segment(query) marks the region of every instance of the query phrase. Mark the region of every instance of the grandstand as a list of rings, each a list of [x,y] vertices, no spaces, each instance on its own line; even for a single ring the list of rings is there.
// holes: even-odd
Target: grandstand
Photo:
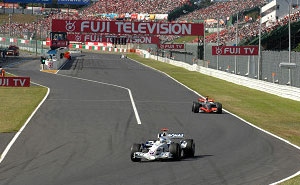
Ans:
[[[31,23],[23,23],[13,22],[9,25],[8,21],[0,25],[0,33],[5,34],[11,33],[12,36],[32,38],[47,38],[47,31],[50,30],[50,19],[82,19],[105,20],[113,20],[117,18],[126,18],[133,19],[132,15],[136,15],[135,19],[157,21],[159,16],[155,16],[156,15],[166,15],[177,8],[183,5],[189,4],[189,6],[194,6],[193,1],[189,0],[174,1],[172,0],[100,0],[83,9],[78,12],[69,13],[65,12],[54,13],[47,15],[42,19],[36,20]],[[203,21],[207,22],[206,27],[216,27],[215,19],[222,18],[220,26],[224,28],[220,33],[220,41],[221,45],[225,45],[229,42],[233,42],[236,37],[236,26],[231,26],[230,23],[234,23],[234,19],[238,13],[240,14],[239,23],[238,39],[244,44],[254,43],[253,42],[249,42],[257,37],[259,28],[259,19],[252,17],[246,16],[245,12],[262,6],[267,1],[263,0],[235,0],[231,1],[217,1],[210,6],[193,11],[182,16],[175,20],[177,22],[183,22],[192,21],[196,22]],[[269,33],[281,26],[286,25],[288,21],[288,17],[283,15],[283,18],[276,21],[264,23],[262,25],[262,33]],[[206,37],[206,42],[217,43],[217,33],[213,33]],[[292,14],[292,22],[295,22],[299,21],[299,11]],[[173,36],[165,36],[160,38],[165,42],[178,38]],[[149,19],[151,14],[154,15],[153,19]],[[192,42],[198,42],[197,39]],[[158,21],[166,21],[165,19]]]
[[[235,15],[240,12],[251,9],[256,7],[261,6],[264,4],[265,0],[250,0],[246,1],[242,0],[235,0],[233,1],[223,1],[217,2],[210,6],[206,8],[194,11],[179,18],[177,21],[195,21],[211,19],[219,19],[217,18],[225,19],[229,18],[234,15]]]
[[[156,14],[154,13],[164,14],[168,13],[173,10],[173,9],[182,5],[188,2],[190,0],[182,0],[178,1],[170,0],[100,0],[91,6],[83,10],[82,14],[97,15],[105,14],[110,13],[122,14],[129,13],[141,13]]]

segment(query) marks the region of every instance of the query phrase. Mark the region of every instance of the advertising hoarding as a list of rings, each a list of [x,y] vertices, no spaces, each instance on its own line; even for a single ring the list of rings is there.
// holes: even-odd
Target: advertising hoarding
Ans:
[[[30,85],[30,77],[0,77],[0,86],[3,87],[29,87]]]
[[[65,4],[80,5],[86,5],[90,3],[90,0],[57,0],[57,4]]]
[[[110,36],[101,35],[89,34],[69,34],[68,33],[67,38],[69,41],[84,42],[98,42],[111,43],[114,41],[111,39],[115,37]],[[158,44],[159,42],[159,37],[147,36],[131,37],[125,36],[119,38],[126,38],[126,42],[128,43],[147,44]]]
[[[137,34],[150,35],[196,35],[203,36],[204,28],[202,23],[170,23],[148,22],[140,22],[108,21],[86,20],[64,20],[52,19],[52,32],[62,32],[85,33],[99,33],[122,34],[134,34],[139,35]]]
[[[258,55],[258,46],[212,46],[212,55]]]
[[[159,47],[159,49],[184,49],[184,44],[160,44]]]
[[[52,0],[4,0],[5,3],[40,3],[51,4],[52,2]]]

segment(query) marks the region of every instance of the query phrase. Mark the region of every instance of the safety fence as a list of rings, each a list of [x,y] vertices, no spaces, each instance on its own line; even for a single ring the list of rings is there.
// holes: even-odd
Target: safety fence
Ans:
[[[2,36],[0,36],[0,48],[6,48],[10,46],[11,45],[15,45],[19,47],[22,50],[28,51],[40,54],[46,54],[50,48],[50,41],[49,39],[45,41],[33,40],[20,39]],[[87,43],[77,44],[71,44],[70,43],[69,48],[81,49],[92,50],[96,50],[110,52],[119,52],[123,53],[130,52],[134,52],[133,50],[122,48],[113,47],[111,43],[105,43],[85,42]]]
[[[213,69],[217,69],[221,71],[238,75],[254,79],[258,79],[258,71],[260,71],[261,77],[260,79],[264,81],[275,83],[283,85],[290,85],[296,87],[300,87],[300,52],[291,52],[291,63],[295,63],[295,66],[289,70],[289,69],[280,66],[281,63],[288,63],[289,54],[288,51],[262,51],[261,66],[259,66],[258,60],[258,56],[218,56],[212,55],[211,49],[214,44],[207,44],[205,48],[198,48],[197,44],[185,43],[185,50],[158,50],[156,45],[139,45],[140,49],[146,50],[153,55],[165,58],[183,62],[192,65],[198,61],[199,65],[207,67]],[[202,60],[197,60],[197,58],[201,58]],[[205,60],[202,59],[205,57]]]
[[[255,79],[243,76],[230,73],[223,71],[205,67],[199,65],[200,60],[196,63],[192,64],[190,64],[180,61],[178,61],[164,57],[162,57],[155,55],[151,55],[148,51],[144,50],[137,50],[137,53],[141,55],[142,56],[163,62],[167,63],[184,68],[191,71],[197,71],[201,73],[234,83],[240,85],[244,86],[272,94],[282,97],[298,101],[300,101],[300,88],[284,85],[282,85],[265,81]]]
[[[18,46],[21,50],[38,53],[41,54],[45,54],[49,49],[49,45],[47,41],[32,40],[20,39],[13,38],[0,36],[0,47],[2,48],[6,48],[10,46],[10,45],[14,45]]]

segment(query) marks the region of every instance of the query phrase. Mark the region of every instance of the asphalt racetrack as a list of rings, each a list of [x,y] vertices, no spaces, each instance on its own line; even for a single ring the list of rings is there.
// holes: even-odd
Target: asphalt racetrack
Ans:
[[[219,115],[215,114],[195,114],[191,112],[192,101],[197,100],[198,96],[166,76],[160,73],[128,59],[121,59],[119,55],[84,53],[66,65],[57,75],[40,72],[38,59],[11,67],[8,71],[20,76],[30,76],[32,81],[49,87],[51,91],[47,99],[31,120],[12,147],[3,161],[0,165],[0,185],[7,185],[166,185],[170,184],[177,185],[239,185],[243,184],[260,185],[273,183],[296,173],[300,168],[300,151],[287,144],[252,127],[227,113]],[[168,128],[169,132],[180,133],[185,133],[186,138],[193,138],[196,144],[196,150],[195,157],[179,161],[153,162],[147,162],[135,163],[130,160],[130,148],[133,143],[138,143],[150,139],[156,139],[158,131],[163,128]],[[139,116],[142,124],[138,124],[127,89],[118,87],[70,77],[75,77],[122,86],[131,90]]]

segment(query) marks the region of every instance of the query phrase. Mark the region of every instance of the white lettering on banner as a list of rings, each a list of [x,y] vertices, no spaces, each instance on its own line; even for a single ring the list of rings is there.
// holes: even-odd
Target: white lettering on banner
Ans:
[[[147,24],[145,23],[141,23],[138,25],[138,29],[140,33],[146,33],[146,29],[145,31],[146,28],[145,25]],[[143,27],[142,28],[142,26],[143,26]]]
[[[147,24],[147,26],[149,30],[150,34],[152,34],[156,25],[156,24],[155,22],[152,26],[152,29],[150,24]]]
[[[21,79],[20,78],[19,82],[20,81],[21,86],[24,86],[26,79],[23,79],[23,83]]]
[[[109,32],[110,28],[109,30],[110,23],[108,22],[107,21],[105,25],[105,21],[104,23],[103,21],[101,26],[101,22],[89,21],[83,21],[81,24],[81,32],[84,32],[85,30],[85,28],[91,28],[91,31],[96,33],[99,32]]]
[[[120,34],[121,30],[121,24],[122,26],[123,22],[117,22],[114,24],[117,24],[118,28],[118,31]]]
[[[0,81],[0,86],[9,86],[9,81],[10,80],[6,79],[1,78]]]
[[[240,48],[225,48],[224,50],[224,54],[227,54],[229,52],[231,54],[240,54],[241,52],[240,53]]]
[[[151,43],[151,37],[145,37],[147,38],[143,37],[145,41],[144,43]]]
[[[137,30],[134,30],[134,24],[132,27],[132,32],[135,33],[139,33],[139,30],[135,31]]]
[[[15,84],[15,86],[18,86],[18,81],[21,79],[13,79],[13,80]]]
[[[130,33],[131,28],[130,25],[131,27],[130,23],[124,23],[124,29],[123,29],[125,33]]]
[[[95,30],[94,26],[94,22],[91,22],[91,30],[94,32],[98,32],[100,29],[100,22],[97,22],[97,27]]]
[[[245,53],[248,54],[248,49],[250,52],[250,54],[253,54],[254,50],[254,48],[250,49],[252,48],[243,48],[245,49]]]
[[[107,27],[106,25],[107,29],[108,34],[110,31],[110,22],[107,22]]]
[[[89,22],[90,21],[83,21],[81,24],[81,32],[84,32],[84,28],[89,28],[89,24],[88,26]]]
[[[161,31],[160,33],[163,34],[167,34],[168,32],[168,24],[165,23],[161,24],[161,29],[165,31]]]
[[[181,26],[178,24],[174,24],[172,27],[172,32],[176,34],[182,33],[181,32]],[[176,29],[176,25],[178,27],[178,31],[176,31],[175,27]]]
[[[154,34],[154,31],[156,31],[156,34],[191,34],[191,24],[183,24],[175,23],[177,24],[157,23],[151,23],[153,24],[147,23],[146,23],[124,22],[114,22],[117,27],[118,34],[119,33],[124,33],[133,34],[131,33],[140,34],[146,34],[148,29],[150,34]],[[110,22],[85,21],[81,22],[81,27],[80,31],[85,33],[86,29],[90,29],[93,33],[104,33],[104,32],[108,33],[110,29]],[[136,26],[134,25],[139,24]]]
[[[182,33],[185,34],[191,34],[191,24],[185,25],[187,24],[183,24],[182,27]],[[188,27],[187,28],[187,26],[188,26]]]

